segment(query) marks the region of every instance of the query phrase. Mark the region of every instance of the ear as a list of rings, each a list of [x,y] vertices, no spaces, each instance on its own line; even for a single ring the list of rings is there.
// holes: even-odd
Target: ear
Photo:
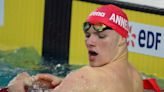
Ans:
[[[123,37],[119,35],[118,46],[120,47],[124,45],[126,45],[127,41],[126,38]]]

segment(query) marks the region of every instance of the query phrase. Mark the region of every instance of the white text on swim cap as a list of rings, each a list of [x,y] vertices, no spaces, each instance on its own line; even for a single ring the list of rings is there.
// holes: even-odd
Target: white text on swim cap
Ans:
[[[105,13],[103,12],[92,12],[88,15],[91,16],[97,16],[104,17],[105,15]]]
[[[117,15],[114,13],[113,12],[109,19],[111,21],[112,21],[122,27],[127,30],[128,28],[128,21],[124,18],[121,16]]]

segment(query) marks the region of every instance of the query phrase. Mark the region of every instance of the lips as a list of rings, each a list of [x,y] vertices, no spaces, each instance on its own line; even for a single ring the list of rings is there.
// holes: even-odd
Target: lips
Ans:
[[[97,52],[93,50],[89,50],[89,60],[93,62],[94,60],[95,62],[96,56],[99,54]]]

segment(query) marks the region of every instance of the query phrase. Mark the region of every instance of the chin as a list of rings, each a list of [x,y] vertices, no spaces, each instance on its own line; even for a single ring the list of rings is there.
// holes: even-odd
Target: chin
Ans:
[[[103,65],[96,63],[95,63],[90,63],[90,66],[93,67],[99,67]]]
[[[93,63],[88,64],[92,67],[95,67],[98,66],[94,63]]]
[[[90,63],[90,66],[93,67],[99,67],[107,65],[109,63]]]

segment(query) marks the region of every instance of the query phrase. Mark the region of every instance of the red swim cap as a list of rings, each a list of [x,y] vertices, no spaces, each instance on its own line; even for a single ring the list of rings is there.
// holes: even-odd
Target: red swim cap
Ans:
[[[129,25],[127,16],[126,15],[121,8],[118,7],[114,5],[109,4],[111,5],[104,5],[100,7],[99,7],[94,11],[90,13],[86,21],[87,22],[94,24],[98,23],[102,23],[108,26],[109,27],[110,27],[118,33],[123,37],[127,38],[128,34]]]

